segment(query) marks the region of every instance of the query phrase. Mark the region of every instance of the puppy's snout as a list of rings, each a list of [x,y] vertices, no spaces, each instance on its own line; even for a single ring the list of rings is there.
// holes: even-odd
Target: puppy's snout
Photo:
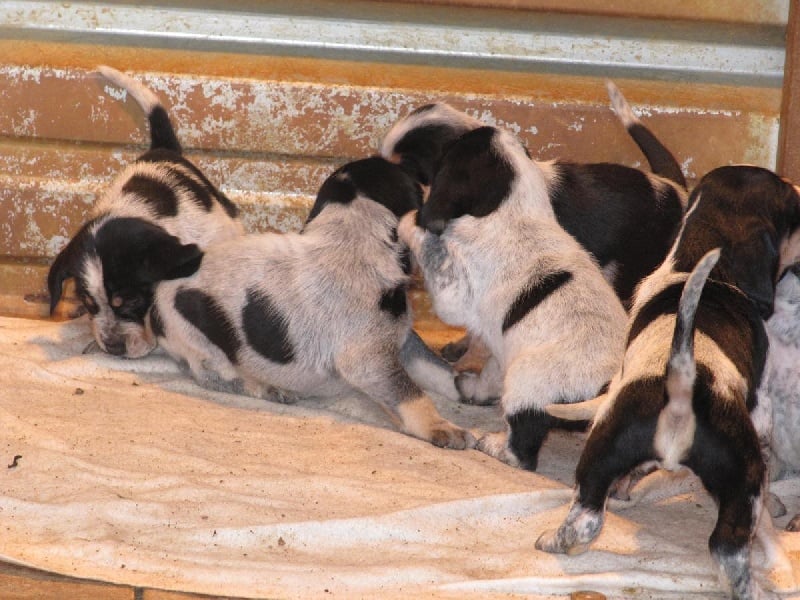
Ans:
[[[117,356],[125,355],[126,351],[126,345],[124,340],[104,340],[102,345],[103,345],[107,353]]]

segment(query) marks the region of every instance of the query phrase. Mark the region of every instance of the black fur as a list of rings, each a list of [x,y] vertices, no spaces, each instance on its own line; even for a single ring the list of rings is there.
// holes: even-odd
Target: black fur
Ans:
[[[247,293],[247,303],[242,310],[242,325],[248,344],[260,354],[270,361],[282,364],[290,363],[294,358],[294,349],[289,336],[287,321],[267,295],[262,291],[251,289]]]
[[[396,318],[405,315],[407,311],[407,305],[406,286],[402,285],[386,291],[381,296],[379,304],[381,310],[387,312]]]
[[[394,153],[400,156],[400,166],[423,185],[430,185],[438,168],[440,159],[444,154],[448,146],[466,132],[466,130],[455,129],[450,125],[440,125],[430,124],[413,129],[400,139],[394,147]],[[419,109],[414,113],[424,111]]]
[[[237,365],[237,355],[242,343],[230,318],[212,297],[197,289],[182,289],[175,295],[175,308],[185,319],[205,335],[211,343],[217,346],[226,356],[233,365]]]
[[[675,159],[652,132],[645,126],[640,123],[635,123],[627,127],[627,131],[645,155],[653,172],[674,182],[687,190],[687,184],[684,175]]]
[[[481,127],[465,134],[453,143],[441,162],[441,167],[431,187],[429,198],[417,215],[417,224],[435,234],[441,234],[450,221],[466,215],[481,217],[492,214],[508,195],[515,177],[513,168],[492,147],[496,129],[489,127]]]
[[[159,148],[149,151],[140,156],[136,162],[173,164],[181,166],[187,169],[202,183],[202,187],[198,187],[196,182],[183,183],[191,192],[199,189],[203,191],[198,197],[197,201],[199,205],[207,210],[211,210],[212,206],[211,197],[216,199],[231,218],[236,218],[239,214],[239,209],[231,200],[211,183],[203,173],[190,161],[180,154],[167,149]],[[177,176],[181,176],[185,182],[187,179],[178,172],[172,171]]]
[[[94,238],[90,233],[91,228],[95,225],[96,220],[91,220],[82,226],[80,230],[76,233],[67,245],[56,257],[48,272],[47,282],[50,299],[50,314],[54,313],[63,293],[63,285],[66,280],[78,277],[83,267],[84,260],[88,257],[97,255],[94,246]],[[79,281],[76,286],[80,295],[81,288],[85,289]],[[97,310],[95,305],[90,311],[94,314]]]
[[[550,295],[564,285],[571,281],[573,277],[571,273],[567,271],[557,271],[545,275],[533,285],[524,289],[511,305],[503,321],[502,330],[504,332],[523,318]]]
[[[422,205],[423,195],[420,185],[397,165],[376,156],[348,163],[341,167],[328,177],[321,186],[306,222],[310,222],[329,204],[349,204],[359,195],[377,202],[388,209],[399,218],[408,212],[417,209]]]
[[[180,154],[182,153],[182,149],[166,110],[163,106],[158,105],[147,115],[148,119],[151,139],[151,150],[160,149],[168,150]]]
[[[156,304],[153,304],[148,315],[149,317],[151,330],[154,336],[159,337],[164,337],[165,333],[165,329],[164,324],[157,306]]]
[[[167,217],[174,217],[178,211],[178,202],[175,192],[172,187],[160,180],[155,178],[143,175],[134,175],[127,181],[122,188],[122,193],[127,194],[134,194],[155,211],[156,216],[160,218]]]
[[[703,201],[687,215],[682,242],[675,257],[675,271],[689,272],[704,254],[715,247],[721,247],[722,251],[719,261],[711,274],[711,278],[732,283],[738,287],[756,304],[762,317],[767,318],[771,315],[774,303],[774,287],[779,267],[779,249],[781,240],[800,225],[800,201],[792,185],[776,177],[772,172],[761,167],[720,167],[701,180],[690,196],[690,207],[702,196]],[[719,218],[724,214],[731,215],[729,219]]]
[[[554,165],[555,177],[548,191],[559,224],[593,255],[601,267],[613,262],[617,263],[617,273],[614,282],[615,291],[624,304],[628,304],[639,281],[652,272],[663,260],[672,245],[679,230],[683,209],[680,196],[674,188],[669,187],[662,198],[656,198],[652,182],[645,173],[633,168],[611,163],[581,164],[557,161]]]
[[[561,428],[573,431],[583,431],[589,426],[589,421],[567,421],[551,416],[544,411],[533,408],[529,408],[507,416],[507,421],[509,425],[509,436],[508,445],[518,459],[522,468],[533,471],[537,469],[539,451],[550,430],[554,428]]]

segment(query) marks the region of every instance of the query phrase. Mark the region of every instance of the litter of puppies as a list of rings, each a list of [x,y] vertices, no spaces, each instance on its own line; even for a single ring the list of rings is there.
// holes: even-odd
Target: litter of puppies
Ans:
[[[381,142],[380,154],[340,166],[323,182],[302,232],[245,234],[235,206],[184,157],[166,111],[152,92],[118,70],[100,67],[103,77],[129,91],[149,119],[152,147],[116,179],[90,219],[57,256],[48,278],[52,310],[61,298],[63,281],[74,277],[100,350],[126,358],[141,358],[161,346],[203,387],[280,402],[358,390],[386,409],[403,432],[447,449],[477,449],[513,466],[537,470],[539,451],[552,428],[591,430],[576,469],[574,500],[558,530],[537,533],[539,551],[572,554],[586,551],[603,526],[608,496],[626,493],[648,469],[692,469],[719,506],[718,521],[708,544],[732,598],[760,598],[767,594],[751,569],[751,545],[757,539],[771,564],[786,567],[768,512],[770,477],[800,468],[795,438],[800,417],[799,313],[800,199],[797,188],[765,168],[724,166],[705,175],[689,195],[677,160],[633,114],[617,87],[608,85],[614,110],[649,162],[652,174],[622,165],[537,161],[511,133],[439,103],[420,107],[396,123]],[[469,332],[453,354],[478,346],[486,361],[480,374],[453,369],[414,333],[408,286],[417,267],[438,317]],[[507,423],[504,432],[474,432],[441,417],[426,392],[467,404],[500,405]],[[615,202],[612,220],[595,218]],[[800,515],[789,526],[800,530]]]

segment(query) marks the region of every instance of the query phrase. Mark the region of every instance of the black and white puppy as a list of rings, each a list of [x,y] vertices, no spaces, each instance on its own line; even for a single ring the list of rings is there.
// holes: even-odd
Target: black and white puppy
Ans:
[[[629,306],[635,286],[662,262],[675,239],[687,202],[686,182],[678,163],[671,153],[635,115],[619,89],[609,80],[607,87],[615,112],[648,161],[653,173],[614,163],[577,163],[563,160],[537,161],[545,177],[548,197],[559,223],[591,253],[625,306]],[[439,103],[419,108],[395,124],[382,140],[381,155],[404,167],[424,185],[430,185],[446,148],[463,134],[485,124],[445,104]],[[460,364],[482,363],[486,358],[485,348],[467,336],[444,347],[441,352],[448,360],[455,361],[467,352]]]
[[[154,338],[170,355],[186,363],[193,376],[203,386],[278,400],[299,396],[333,396],[359,391],[386,408],[406,433],[443,447],[464,448],[475,444],[470,433],[441,418],[430,398],[413,382],[403,365],[420,360],[407,294],[410,267],[407,249],[397,238],[398,216],[421,206],[422,189],[398,166],[377,156],[347,164],[332,174],[323,184],[302,233],[264,233],[217,244],[207,250],[197,271],[188,278],[163,282],[157,287],[149,321]]]
[[[735,599],[762,598],[760,587],[750,574],[750,540],[757,532],[770,559],[780,552],[770,535],[772,521],[763,512],[766,465],[772,414],[769,399],[760,388],[767,370],[768,340],[763,321],[772,314],[776,279],[781,265],[780,248],[793,255],[797,249],[787,247],[800,225],[800,198],[793,187],[768,170],[755,167],[721,167],[705,175],[691,195],[690,207],[676,242],[662,266],[641,283],[634,300],[624,359],[607,392],[577,466],[574,499],[564,523],[555,531],[544,533],[536,543],[541,551],[572,554],[585,550],[601,529],[610,487],[637,467],[656,465],[669,469],[687,467],[696,473],[719,507],[718,520],[708,544]],[[714,267],[714,255],[703,257],[716,247],[722,249]]]
[[[85,223],[56,258],[48,274],[51,315],[61,298],[63,285],[68,278],[75,278],[77,294],[90,315],[94,337],[100,348],[109,353],[133,358],[147,354],[153,341],[146,339],[144,318],[152,302],[153,289],[158,282],[191,274],[199,263],[203,249],[212,243],[241,236],[244,232],[236,206],[207,180],[201,171],[184,157],[180,145],[166,111],[155,94],[136,80],[110,67],[102,66],[97,69],[108,81],[122,88],[133,97],[148,118],[151,140],[151,149],[120,173],[93,210],[91,219]]]
[[[535,161],[544,175],[548,197],[560,225],[575,238],[593,255],[624,304],[629,305],[635,286],[661,264],[675,239],[687,202],[686,181],[674,156],[636,116],[618,88],[609,80],[607,87],[615,112],[648,161],[653,173],[614,163],[577,163],[563,160]],[[396,123],[381,142],[381,155],[405,168],[423,185],[429,186],[449,145],[465,133],[486,124],[446,104],[438,103],[420,107]]]
[[[446,323],[462,326],[485,343],[492,355],[478,379],[458,382],[464,397],[500,397],[508,425],[507,431],[482,437],[478,448],[510,464],[536,469],[539,450],[554,421],[543,409],[550,403],[574,402],[595,396],[617,369],[624,348],[625,310],[593,259],[556,221],[541,165],[530,160],[523,146],[509,132],[484,126],[464,134],[449,146],[432,182],[429,198],[420,211],[403,217],[398,230],[420,267],[436,313]]]

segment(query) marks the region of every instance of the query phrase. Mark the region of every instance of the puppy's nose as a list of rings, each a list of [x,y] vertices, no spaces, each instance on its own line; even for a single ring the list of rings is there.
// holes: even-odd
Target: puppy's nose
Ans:
[[[107,353],[117,356],[120,356],[126,354],[126,345],[124,341],[116,340],[108,341],[110,340],[105,340],[103,344]]]

